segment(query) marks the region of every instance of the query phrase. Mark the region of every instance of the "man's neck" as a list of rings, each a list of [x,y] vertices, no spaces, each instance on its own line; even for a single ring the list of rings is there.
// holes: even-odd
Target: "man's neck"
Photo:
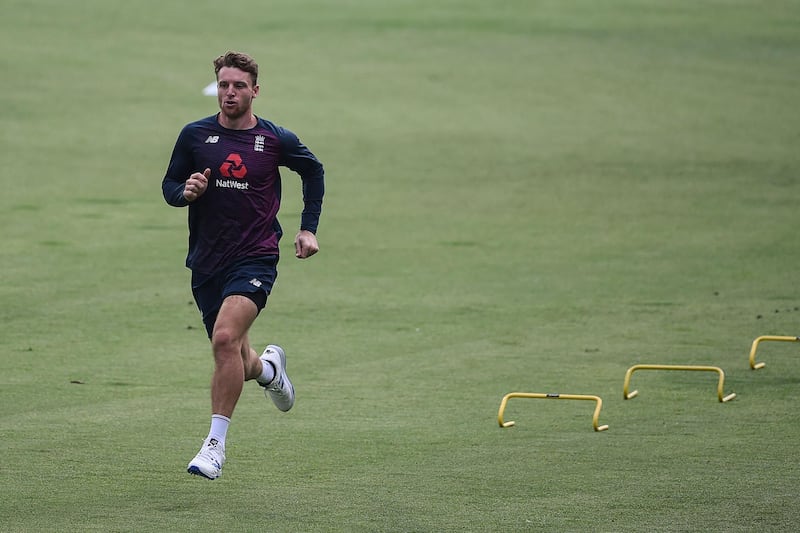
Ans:
[[[254,114],[250,112],[236,119],[232,119],[221,113],[218,114],[218,120],[219,124],[228,129],[239,130],[245,130],[253,128],[256,124],[257,120]]]

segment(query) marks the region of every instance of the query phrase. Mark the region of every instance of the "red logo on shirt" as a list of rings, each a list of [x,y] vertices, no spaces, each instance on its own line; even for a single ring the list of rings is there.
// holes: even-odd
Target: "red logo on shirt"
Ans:
[[[241,156],[235,153],[231,153],[227,157],[224,163],[220,167],[220,172],[223,177],[230,178],[243,179],[247,172],[246,166],[243,164]]]

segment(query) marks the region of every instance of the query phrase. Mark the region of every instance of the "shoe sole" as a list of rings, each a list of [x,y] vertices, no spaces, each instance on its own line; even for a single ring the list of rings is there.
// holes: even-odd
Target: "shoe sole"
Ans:
[[[220,476],[212,477],[210,476],[201,471],[197,466],[192,465],[188,467],[187,472],[192,475],[194,475],[205,478],[206,479],[213,480]]]

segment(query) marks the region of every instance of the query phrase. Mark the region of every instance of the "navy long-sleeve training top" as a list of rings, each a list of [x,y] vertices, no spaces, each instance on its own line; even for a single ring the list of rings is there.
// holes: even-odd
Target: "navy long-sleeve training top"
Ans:
[[[301,217],[301,228],[316,233],[324,194],[324,168],[312,152],[290,131],[261,118],[251,130],[233,130],[222,127],[214,115],[186,125],[179,134],[162,184],[162,191],[167,204],[178,207],[188,206],[189,244],[186,266],[197,273],[212,274],[241,258],[279,254],[278,242],[283,232],[277,218],[281,195],[281,180],[279,166],[284,166],[299,174],[302,184],[304,206]],[[185,182],[193,172],[202,172],[207,168],[212,169],[206,192],[190,205],[183,197]]]

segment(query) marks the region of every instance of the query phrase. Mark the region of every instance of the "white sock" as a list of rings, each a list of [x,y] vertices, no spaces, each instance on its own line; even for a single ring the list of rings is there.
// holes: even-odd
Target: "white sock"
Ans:
[[[224,450],[227,431],[230,423],[230,419],[222,415],[217,414],[213,414],[211,418],[211,425],[209,433],[204,444],[208,445],[213,440],[217,440],[217,445],[221,446]]]
[[[260,383],[265,384],[269,384],[275,377],[275,369],[272,364],[266,361],[261,360],[262,364],[262,373],[257,379]]]

